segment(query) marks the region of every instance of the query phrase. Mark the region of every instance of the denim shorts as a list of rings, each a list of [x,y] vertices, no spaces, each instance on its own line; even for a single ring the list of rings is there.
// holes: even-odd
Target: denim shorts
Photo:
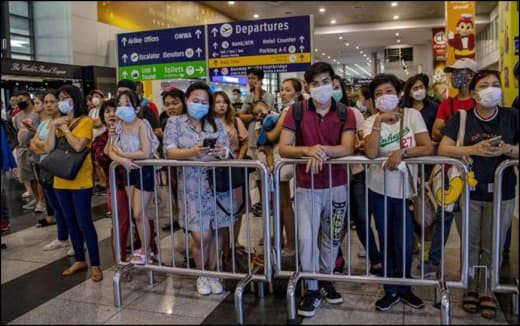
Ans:
[[[135,187],[138,189],[143,190],[149,192],[153,192],[155,184],[155,174],[153,166],[142,166],[142,176],[143,184],[141,187],[140,169],[135,169],[130,171],[130,185]]]

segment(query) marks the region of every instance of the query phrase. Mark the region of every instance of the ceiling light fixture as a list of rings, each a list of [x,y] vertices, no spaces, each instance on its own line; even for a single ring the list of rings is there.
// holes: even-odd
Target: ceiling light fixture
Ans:
[[[347,42],[344,44],[347,46],[349,46],[349,43]]]
[[[393,7],[395,7],[399,4],[396,2],[392,2],[391,5]]]
[[[341,40],[344,38],[341,36],[339,36],[338,39]]]
[[[356,49],[359,49],[359,46],[356,46]]]
[[[328,59],[331,59],[331,56],[328,56]]]
[[[399,40],[398,38],[397,43],[400,43],[400,39]]]
[[[398,15],[394,15],[393,18],[394,20],[398,20],[399,18],[399,16]]]
[[[322,13],[326,11],[326,9],[325,8],[321,8],[318,10]]]
[[[259,18],[259,15],[258,14],[254,14],[253,17],[255,18]]]
[[[396,31],[395,36],[399,36],[400,35],[398,31],[397,33]]]
[[[364,57],[366,57],[366,54],[363,54]]]
[[[331,24],[336,24],[336,20],[334,18],[332,21],[331,19]]]
[[[228,1],[229,6],[230,5],[234,5],[235,3],[235,1]]]
[[[325,56],[327,54],[323,53],[322,52],[322,56]]]
[[[319,49],[315,49],[315,52],[319,51],[317,50]]]
[[[360,53],[361,54],[365,53],[361,50]]]

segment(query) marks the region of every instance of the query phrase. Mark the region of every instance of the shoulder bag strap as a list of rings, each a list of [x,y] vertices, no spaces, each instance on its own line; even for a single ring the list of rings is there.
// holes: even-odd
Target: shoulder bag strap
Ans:
[[[403,147],[403,143],[404,125],[404,121],[406,109],[401,109],[402,115],[400,119],[399,140],[400,148],[402,151]],[[414,194],[418,193],[417,192],[417,184],[413,181],[413,177],[410,168],[406,163],[407,173],[408,177],[409,185],[413,191]]]
[[[301,122],[303,118],[303,110],[304,102],[297,102],[293,104],[293,110],[292,114],[296,125],[295,136],[295,145],[300,147],[301,143],[301,139],[300,141],[301,135]]]

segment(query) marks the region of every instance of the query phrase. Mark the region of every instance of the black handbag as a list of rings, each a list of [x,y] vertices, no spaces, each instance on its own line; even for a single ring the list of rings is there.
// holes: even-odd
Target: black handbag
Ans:
[[[207,177],[208,183],[213,194],[214,189],[215,189],[217,193],[226,192],[230,192],[229,173],[229,168],[225,167],[215,167],[215,181],[216,185],[214,188],[213,178],[213,169],[208,167],[207,172]],[[231,168],[231,176],[232,178],[231,189],[242,187],[243,198],[245,198],[245,188],[246,176],[244,168]],[[226,215],[230,215],[230,214],[217,199],[216,201],[218,206]],[[236,212],[232,216],[236,216],[243,210],[245,201],[243,202]],[[256,170],[252,168],[247,168],[247,177],[249,177],[249,174]]]
[[[80,152],[76,152],[71,146],[66,139],[66,137],[61,137],[56,139],[56,144],[55,149],[44,158],[39,164],[41,168],[58,177],[69,180],[74,180],[76,177],[90,151],[90,148],[86,147]],[[79,123],[80,119],[71,126],[70,131]]]

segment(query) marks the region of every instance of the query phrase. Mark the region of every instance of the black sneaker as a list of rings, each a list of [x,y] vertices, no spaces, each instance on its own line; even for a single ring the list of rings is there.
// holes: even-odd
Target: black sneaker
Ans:
[[[369,273],[372,275],[382,277],[384,276],[384,272],[383,267],[375,268],[376,267],[371,267]]]
[[[260,203],[256,203],[258,204],[253,205],[251,210],[256,217],[261,217],[262,215],[262,205]]]
[[[320,293],[325,299],[329,304],[339,304],[343,303],[343,299],[341,295],[337,292],[332,282],[328,281],[320,281],[319,283],[320,289]]]
[[[321,299],[320,295],[318,291],[311,291],[307,290],[303,299],[299,304],[297,312],[299,316],[307,317],[311,317],[314,316],[317,309],[320,305],[321,303]]]
[[[398,295],[396,294],[385,294],[385,296],[376,302],[376,309],[382,311],[389,311],[393,305],[399,303],[400,299]]]
[[[425,306],[424,305],[423,301],[418,297],[411,292],[413,291],[409,291],[407,292],[399,295],[402,301],[406,304],[416,309],[421,309]]]

